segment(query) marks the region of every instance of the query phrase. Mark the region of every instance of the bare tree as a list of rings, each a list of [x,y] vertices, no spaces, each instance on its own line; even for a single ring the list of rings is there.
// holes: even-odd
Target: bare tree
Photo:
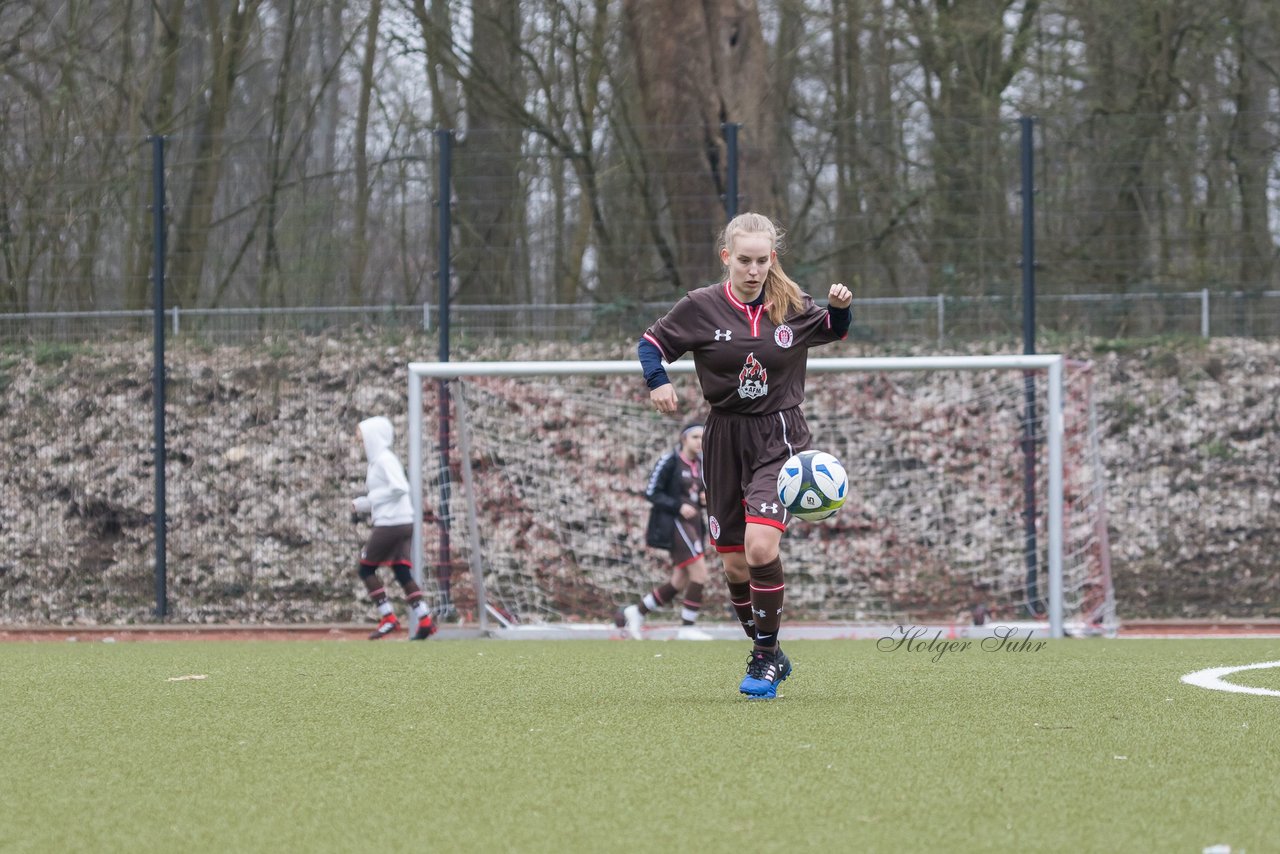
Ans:
[[[726,121],[742,126],[738,208],[763,210],[788,226],[800,276],[851,279],[865,296],[984,290],[1008,280],[1017,229],[1013,115],[1041,114],[1042,254],[1052,255],[1041,280],[1048,288],[1122,290],[1154,281],[1257,291],[1277,285],[1271,170],[1279,145],[1280,11],[1263,0],[1207,4],[1183,0],[947,0],[526,0],[122,0],[118,2],[11,0],[0,5],[0,295],[13,308],[147,306],[151,257],[147,133],[168,136],[171,298],[185,305],[357,303],[387,297],[419,298],[433,263],[436,174],[429,129],[455,129],[455,297],[462,303],[597,301],[624,311],[628,299],[671,296],[715,273],[711,242],[724,220],[727,185]]]
[[[471,48],[453,40],[444,4],[415,0],[413,10],[422,33],[437,118],[444,126],[465,128],[456,169],[455,194],[462,247],[458,249],[459,291],[467,301],[487,298],[508,274],[499,272],[489,283],[466,284],[468,240],[476,246],[512,246],[513,280],[525,282],[514,291],[534,299],[576,300],[588,295],[604,299],[614,286],[613,279],[588,289],[582,269],[587,251],[593,246],[609,261],[615,248],[602,201],[600,140],[610,62],[611,22],[607,0],[594,0],[589,4],[549,0],[528,13],[541,26],[513,42],[514,21],[490,17],[485,39],[473,36]],[[528,279],[529,251],[524,234],[534,235],[527,217],[534,215],[552,234],[542,242],[554,256],[551,286],[536,288]],[[503,198],[520,200],[510,213],[509,222],[525,226],[513,233],[501,222],[477,229],[499,209],[483,211],[483,199],[497,200]],[[529,203],[525,196],[529,181],[537,180],[539,170],[545,170],[554,193],[550,208]],[[534,159],[524,156],[523,135],[538,141],[527,146]],[[459,108],[454,81],[465,95],[466,108]],[[498,242],[482,240],[485,230]],[[496,49],[504,52],[500,59],[489,55]],[[567,164],[570,173],[559,172],[559,164]],[[563,221],[557,211],[574,214]]]
[[[522,238],[524,227],[521,161],[524,129],[513,118],[506,99],[521,103],[526,88],[521,65],[521,17],[519,5],[502,0],[472,0],[472,60],[462,86],[466,102],[465,136],[457,147],[454,182],[458,233],[457,264],[459,301],[476,303],[523,302],[528,300],[528,282],[524,271],[526,258]]]
[[[946,290],[980,288],[989,276],[991,265],[1006,266],[1014,248],[1010,242],[1011,229],[1004,200],[1008,187],[1016,185],[1015,161],[1001,152],[1001,108],[1004,92],[1024,62],[1040,0],[980,0],[970,3],[928,3],[923,0],[899,0],[911,23],[925,80],[923,94],[934,136],[931,148],[936,187],[933,221],[939,255],[932,260],[942,273],[934,284]],[[1010,29],[1009,17],[1016,21]]]
[[[705,280],[714,267],[712,248],[717,231],[723,225],[727,154],[723,126],[726,122],[741,123],[751,130],[749,153],[743,162],[744,188],[749,206],[776,216],[780,195],[773,178],[772,89],[758,8],[753,0],[627,0],[623,3],[636,66],[636,80],[646,121],[636,126],[662,187],[664,218],[669,225],[669,237],[660,232],[654,237],[669,244],[668,280],[673,289],[687,289]]]
[[[1245,290],[1261,291],[1275,286],[1276,246],[1269,218],[1268,175],[1276,155],[1278,142],[1273,122],[1267,121],[1280,89],[1280,18],[1273,4],[1249,0],[1234,0],[1228,7],[1234,63],[1234,114],[1228,154],[1235,170],[1239,196],[1241,245],[1239,280]]]
[[[163,135],[174,131],[174,108],[177,87],[180,40],[184,17],[185,0],[159,0],[150,4],[145,26],[141,28],[145,35],[142,50],[142,64],[146,71],[140,106],[136,109],[148,134]],[[139,238],[133,241],[124,280],[124,304],[126,308],[139,309],[148,306],[151,281],[147,274],[151,265],[152,246],[150,230],[140,230]],[[136,185],[137,209],[144,210],[154,201],[144,194],[146,184],[139,181]]]
[[[1162,129],[1182,90],[1180,60],[1189,40],[1200,28],[1198,4],[1158,0],[1121,8],[1096,0],[1079,0],[1073,6],[1083,31],[1088,80],[1085,92],[1090,108],[1088,126],[1093,168],[1086,182],[1092,197],[1085,204],[1080,239],[1088,241],[1089,284],[1121,291],[1148,284],[1160,266],[1161,249],[1155,225],[1159,222],[1157,193],[1161,184],[1154,170],[1165,158]]]
[[[770,66],[770,113],[765,120],[767,124],[751,135],[752,139],[764,133],[770,134],[771,138],[766,149],[773,162],[759,162],[754,165],[771,176],[773,200],[763,202],[772,206],[768,211],[782,223],[789,224],[793,222],[788,186],[794,170],[789,124],[790,110],[795,100],[795,90],[802,73],[802,43],[805,27],[814,25],[811,20],[806,20],[805,0],[779,0],[777,11],[777,35],[771,47]],[[844,117],[837,112],[837,119]]]
[[[377,55],[378,31],[382,8],[381,0],[370,0],[365,26],[365,50],[361,66],[356,121],[354,131],[354,150],[353,154],[355,179],[352,234],[349,259],[347,290],[347,304],[356,305],[363,301],[363,282],[368,252],[368,220],[371,192],[369,174],[369,162],[367,149],[369,126],[369,110],[374,88],[374,72]]]
[[[181,208],[173,240],[171,276],[173,300],[181,304],[191,305],[197,302],[213,216],[214,200],[219,187],[224,165],[225,144],[224,135],[232,107],[231,92],[241,72],[241,65],[262,0],[240,0],[224,10],[219,0],[206,0],[204,10],[212,61],[207,80],[207,101],[200,116],[188,194]]]
[[[517,120],[526,89],[522,64],[520,7],[500,0],[471,0],[472,31],[469,50],[460,47],[453,34],[447,4],[435,1],[429,9],[423,0],[414,0],[413,10],[422,34],[428,79],[437,95],[436,112],[449,128],[466,130],[455,147],[453,191],[458,239],[453,263],[457,279],[457,301],[465,303],[518,302],[529,295],[522,235],[524,221],[520,169],[523,128]],[[463,96],[462,112],[454,112],[456,102],[446,95],[451,78],[459,83]]]
[[[835,261],[843,269],[854,268],[859,245],[862,241],[863,221],[860,215],[866,201],[860,183],[866,171],[860,167],[865,161],[859,133],[860,100],[865,87],[861,79],[866,70],[861,48],[863,19],[860,0],[834,0],[831,31],[832,35],[831,65],[834,144],[834,162],[836,177],[834,240]]]
[[[134,44],[136,5],[132,0],[107,7],[75,0],[59,4],[16,2],[0,5],[0,133],[6,139],[0,159],[0,300],[19,310],[93,307],[100,303],[119,306],[125,256],[142,223],[134,179],[140,167],[136,111],[129,109],[129,99],[137,95]]]

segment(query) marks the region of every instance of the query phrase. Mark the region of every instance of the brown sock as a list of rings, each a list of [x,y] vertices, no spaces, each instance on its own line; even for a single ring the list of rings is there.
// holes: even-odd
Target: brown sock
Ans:
[[[785,591],[781,558],[776,556],[772,561],[761,566],[750,566],[750,583],[751,605],[754,612],[756,631],[755,643],[756,649],[771,652],[776,649]]]
[[[670,603],[678,592],[670,582],[666,582],[644,597],[639,605],[640,614],[647,614]]]
[[[755,622],[752,610],[750,586],[749,582],[734,582],[726,580],[731,605],[747,636],[754,641],[756,634]]]
[[[386,593],[385,587],[377,583],[376,576],[373,584],[366,583],[370,600],[375,606],[380,617],[391,616],[394,612],[388,600]]]
[[[682,625],[693,625],[700,612],[704,589],[704,585],[700,583],[691,581],[686,588],[681,610]]]

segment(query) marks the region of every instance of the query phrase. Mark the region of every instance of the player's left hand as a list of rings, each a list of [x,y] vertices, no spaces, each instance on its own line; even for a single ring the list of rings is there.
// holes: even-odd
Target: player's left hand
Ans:
[[[829,288],[828,303],[829,307],[836,308],[846,308],[850,306],[852,299],[852,291],[842,283],[835,283]]]

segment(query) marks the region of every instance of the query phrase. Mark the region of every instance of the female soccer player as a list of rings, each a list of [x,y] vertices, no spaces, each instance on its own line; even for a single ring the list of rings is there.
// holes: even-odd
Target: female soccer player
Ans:
[[[733,607],[754,644],[739,691],[751,698],[775,698],[777,685],[790,675],[791,663],[777,646],[786,585],[778,546],[789,519],[776,494],[776,477],[783,461],[809,446],[810,434],[801,410],[808,348],[845,338],[851,322],[851,290],[841,283],[830,285],[827,310],[818,306],[783,271],[778,261],[779,230],[767,216],[748,212],[731,219],[721,237],[719,254],[729,276],[724,282],[692,291],[645,332],[637,348],[653,405],[661,414],[677,412],[679,396],[662,366],[691,351],[705,399],[710,406],[704,434],[704,479],[707,485],[710,538],[721,557]]]
[[[646,541],[649,546],[666,550],[670,553],[671,571],[669,580],[643,597],[640,602],[626,606],[615,617],[615,624],[635,639],[641,639],[641,628],[647,614],[674,601],[677,594],[683,594],[681,606],[681,625],[676,638],[684,640],[710,640],[711,636],[695,627],[708,574],[705,558],[704,487],[701,473],[703,424],[691,422],[681,430],[677,446],[663,455],[656,463],[647,482],[646,496],[652,504],[646,530]]]

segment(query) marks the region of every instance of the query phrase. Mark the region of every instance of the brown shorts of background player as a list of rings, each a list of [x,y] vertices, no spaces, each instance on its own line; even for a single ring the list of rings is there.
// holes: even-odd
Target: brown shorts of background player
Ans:
[[[680,607],[681,625],[676,636],[682,640],[710,640],[712,636],[695,627],[701,609],[708,572],[704,554],[706,533],[704,520],[705,492],[701,471],[701,453],[704,428],[701,423],[689,423],[681,431],[677,446],[659,459],[650,473],[645,493],[651,505],[646,531],[646,544],[669,552],[671,571],[667,581],[643,596],[640,601],[619,610],[615,616],[615,625],[626,630],[630,638],[641,639],[645,615],[674,602],[683,593]]]

